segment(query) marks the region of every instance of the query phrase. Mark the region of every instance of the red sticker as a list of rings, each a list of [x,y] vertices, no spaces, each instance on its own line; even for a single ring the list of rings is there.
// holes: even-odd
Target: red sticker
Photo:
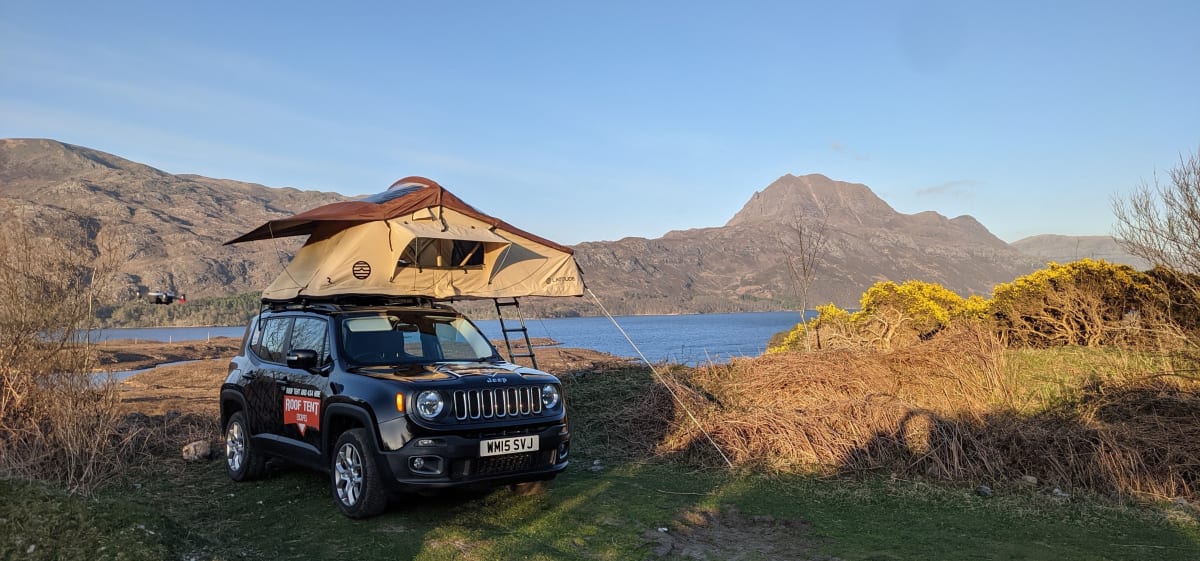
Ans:
[[[320,430],[320,398],[314,398],[285,395],[283,405],[285,424],[297,424],[302,437],[310,426],[315,430]]]

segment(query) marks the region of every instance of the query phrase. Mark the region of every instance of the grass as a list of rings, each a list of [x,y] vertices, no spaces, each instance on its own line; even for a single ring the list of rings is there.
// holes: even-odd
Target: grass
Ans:
[[[973,480],[948,483],[878,468],[856,479],[701,469],[657,455],[678,411],[644,368],[577,372],[565,378],[573,433],[573,465],[540,496],[519,496],[507,490],[398,498],[384,515],[363,522],[344,519],[333,505],[325,475],[280,467],[263,480],[239,485],[227,479],[221,460],[195,464],[159,455],[90,498],[69,495],[51,486],[0,479],[0,559],[147,559],[228,560],[350,558],[365,561],[380,559],[453,560],[797,559],[892,560],[1200,560],[1200,512],[1194,506],[1139,502],[1069,489],[1070,497],[1055,497],[1052,486],[989,480],[996,493],[990,497],[977,496]],[[1083,379],[1126,376],[1159,364],[1152,358],[1105,350],[1007,351],[1003,363],[1036,408],[1067,401]],[[162,447],[174,454],[177,444]]]
[[[226,478],[220,461],[188,465],[172,458],[91,499],[76,498],[42,486],[11,481],[0,482],[0,559],[306,559],[323,558],[447,560],[534,559],[653,559],[659,527],[678,539],[710,530],[683,522],[698,509],[736,509],[742,515],[712,531],[720,534],[708,550],[712,559],[756,559],[755,548],[806,546],[811,553],[851,560],[955,559],[972,560],[1074,560],[1200,560],[1200,523],[1180,507],[1118,504],[1101,497],[1054,498],[1044,490],[1015,485],[984,499],[967,487],[880,478],[857,480],[774,477],[690,471],[672,463],[625,463],[592,472],[589,460],[574,466],[541,495],[523,498],[507,491],[430,497],[408,496],[396,502],[382,517],[356,522],[337,514],[323,476],[302,470],[280,469],[263,481],[237,485]],[[770,520],[803,520],[801,529],[772,527]]]
[[[1006,371],[1013,377],[1015,387],[1021,389],[1014,404],[1028,412],[1048,408],[1077,398],[1079,388],[1086,382],[1124,379],[1174,370],[1171,358],[1154,353],[1115,348],[1057,347],[1046,349],[1012,349],[1005,352]]]

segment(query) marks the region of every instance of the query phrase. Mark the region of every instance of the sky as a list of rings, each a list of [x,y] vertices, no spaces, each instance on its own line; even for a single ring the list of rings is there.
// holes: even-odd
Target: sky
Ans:
[[[302,2],[77,2],[0,0],[0,138],[50,138],[104,151],[167,171],[355,195],[380,192],[401,176],[431,177],[484,212],[561,243],[661,236],[670,230],[722,226],[754,194],[782,175],[819,173],[840,181],[864,183],[899,212],[974,216],[1000,238],[1010,242],[1035,234],[1105,235],[1113,233],[1112,199],[1165,174],[1200,146],[1200,1],[814,2]]]

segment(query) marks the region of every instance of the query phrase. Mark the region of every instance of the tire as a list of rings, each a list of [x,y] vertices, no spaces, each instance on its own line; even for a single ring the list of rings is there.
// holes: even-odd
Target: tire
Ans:
[[[341,434],[335,446],[330,465],[332,497],[343,514],[354,519],[368,518],[380,514],[386,508],[388,499],[370,447],[368,446],[367,433],[363,428],[349,430]]]
[[[232,480],[240,482],[256,479],[262,476],[265,470],[265,457],[253,444],[242,412],[238,411],[231,415],[225,427],[225,452],[227,473]]]

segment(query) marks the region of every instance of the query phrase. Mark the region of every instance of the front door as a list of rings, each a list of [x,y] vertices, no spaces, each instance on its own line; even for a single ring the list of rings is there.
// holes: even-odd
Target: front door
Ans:
[[[278,371],[276,377],[282,389],[282,426],[279,434],[294,445],[314,453],[319,453],[323,407],[329,388],[328,368],[331,363],[329,348],[328,319],[321,317],[298,317],[294,319],[288,350],[311,350],[317,353],[317,366],[310,370],[287,367]]]

